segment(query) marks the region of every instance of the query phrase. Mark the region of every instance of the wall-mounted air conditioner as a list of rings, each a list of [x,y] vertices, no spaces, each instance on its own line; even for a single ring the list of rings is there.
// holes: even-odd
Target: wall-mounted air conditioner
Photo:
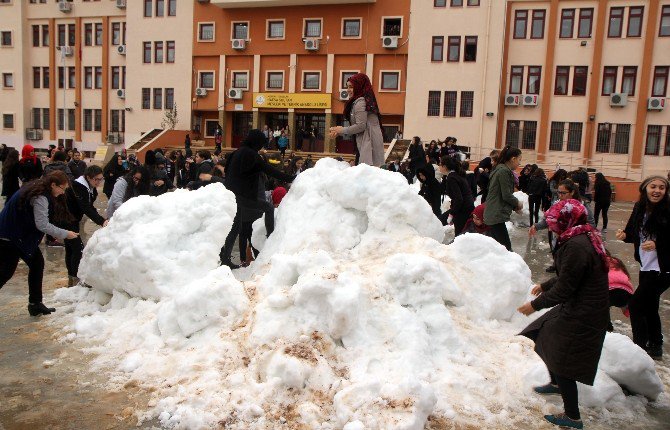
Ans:
[[[628,94],[626,93],[612,93],[610,96],[610,106],[613,107],[624,107],[627,105],[628,99]]]
[[[198,97],[205,97],[207,94],[207,89],[203,88],[196,88],[195,95]]]
[[[317,51],[319,48],[319,39],[309,38],[304,41],[305,50],[312,51]]]
[[[397,36],[384,36],[382,39],[382,46],[387,49],[394,49],[398,47],[398,43],[399,37]]]
[[[125,89],[118,89],[116,92],[118,97],[121,99],[125,99],[126,91]]]
[[[506,94],[505,97],[505,105],[508,106],[519,106],[521,100],[521,96],[516,94]]]
[[[126,55],[126,45],[119,45],[117,48],[117,53],[121,55]]]
[[[538,95],[532,94],[526,94],[522,96],[522,104],[525,106],[537,106],[538,104],[539,99]]]
[[[648,110],[656,110],[660,111],[664,109],[665,105],[665,101],[666,101],[664,97],[650,97],[648,101]]]
[[[126,0],[116,0],[116,7],[121,9],[125,9],[126,7]]]
[[[233,39],[232,42],[232,48],[236,50],[244,50],[246,47],[246,40],[244,39]]]
[[[242,89],[232,88],[228,90],[228,94],[227,94],[230,99],[235,99],[237,100],[242,99],[243,94],[243,90]]]
[[[65,1],[62,0],[58,2],[58,5],[59,11],[66,13],[67,13],[71,12],[72,8],[72,3]]]
[[[340,90],[339,95],[339,100],[343,101],[347,101],[349,99],[349,95],[347,90]]]

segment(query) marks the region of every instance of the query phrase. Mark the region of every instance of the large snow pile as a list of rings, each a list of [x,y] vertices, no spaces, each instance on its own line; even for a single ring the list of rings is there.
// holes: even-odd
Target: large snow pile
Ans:
[[[231,220],[229,210],[221,211],[222,220],[214,221],[208,209],[198,210],[206,197],[232,203],[232,194],[213,185],[197,191],[143,199],[122,209],[120,220],[151,214],[154,220],[174,228],[184,221],[170,214],[188,209],[190,233],[198,237],[200,257],[174,258],[169,247],[153,248],[173,272],[184,271],[190,279],[170,288],[179,294],[159,294],[162,280],[152,284],[97,280],[92,291],[82,287],[57,290],[56,298],[62,303],[55,323],[65,325],[62,338],[95,353],[94,367],[111,374],[110,385],[133,383],[153,394],[151,402],[136,414],[142,419],[158,418],[164,427],[191,429],[219,427],[229,429],[423,429],[428,423],[478,428],[534,427],[540,412],[554,407],[531,392],[532,385],[546,382],[547,374],[528,340],[515,335],[529,321],[514,310],[529,297],[530,272],[520,256],[508,252],[490,238],[469,234],[458,237],[451,246],[441,245],[443,229],[426,204],[399,175],[366,166],[351,167],[327,158],[299,176],[278,210],[276,229],[251,267],[237,271],[240,283],[227,268],[212,269],[206,264],[215,259]],[[654,400],[663,388],[647,355],[624,337],[609,336],[605,345],[599,381],[584,395],[601,419],[644,415],[645,397],[625,397],[615,381]],[[151,227],[139,231],[126,228],[102,241],[98,230],[88,246],[82,269],[88,274],[111,253],[146,245],[136,235],[146,236]],[[123,268],[128,279],[158,268],[133,263]],[[199,242],[212,241],[211,250]]]

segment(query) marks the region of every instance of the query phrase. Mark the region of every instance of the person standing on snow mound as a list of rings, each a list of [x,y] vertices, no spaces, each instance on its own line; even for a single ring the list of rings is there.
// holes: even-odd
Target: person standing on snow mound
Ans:
[[[346,85],[349,98],[344,109],[344,118],[349,120],[351,125],[347,127],[338,126],[329,128],[331,138],[341,135],[355,135],[357,147],[360,156],[358,162],[378,167],[384,163],[384,140],[381,127],[381,114],[368,76],[362,73],[357,73],[348,79]]]
[[[241,212],[258,210],[265,214],[265,226],[268,237],[274,230],[274,206],[266,200],[261,200],[258,195],[260,176],[263,173],[284,182],[292,182],[296,177],[284,173],[270,165],[259,153],[267,141],[263,132],[257,129],[252,129],[249,133],[239,149],[228,156],[225,168],[226,175],[224,183],[227,189],[235,194],[237,205],[237,210],[232,226],[220,255],[222,265],[226,265],[232,269],[239,267],[231,262],[231,256],[235,241],[241,227]]]
[[[560,394],[564,404],[564,414],[544,415],[547,421],[562,428],[583,429],[578,403],[577,382],[593,386],[609,320],[608,258],[599,232],[587,223],[586,208],[579,200],[570,199],[556,203],[545,214],[549,227],[558,237],[558,246],[556,256],[557,276],[541,284],[533,286],[532,292],[537,298],[519,307],[518,311],[526,316],[543,309],[553,308],[526,327],[520,334],[535,341],[535,351],[546,364],[551,378],[550,383],[533,388],[535,392],[542,395]]]

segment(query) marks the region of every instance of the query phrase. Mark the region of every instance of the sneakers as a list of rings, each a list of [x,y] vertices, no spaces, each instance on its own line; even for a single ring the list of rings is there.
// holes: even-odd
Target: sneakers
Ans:
[[[559,386],[550,384],[545,384],[547,385],[533,387],[535,388],[532,389],[537,393],[543,395],[549,395],[560,394]]]
[[[46,315],[56,311],[56,309],[47,307],[42,303],[35,304],[31,303],[28,306],[28,311],[31,316]]]
[[[564,428],[571,429],[569,428],[578,429],[583,429],[583,424],[582,420],[576,420],[569,418],[566,414],[562,414],[550,415],[545,415],[544,418],[549,422],[560,427],[560,428]]]
[[[655,360],[662,360],[663,351],[662,346],[662,344],[648,344],[647,348],[646,346],[646,351],[651,358]]]

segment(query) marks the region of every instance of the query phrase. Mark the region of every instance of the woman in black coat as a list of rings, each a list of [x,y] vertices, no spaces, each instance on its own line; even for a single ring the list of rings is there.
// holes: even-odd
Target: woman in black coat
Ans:
[[[125,175],[126,171],[123,166],[123,160],[119,154],[114,154],[114,155],[104,168],[103,172],[104,182],[103,189],[103,193],[107,196],[108,200],[111,196],[113,191],[114,185],[116,183],[117,179]]]
[[[12,148],[8,150],[5,160],[2,165],[2,193],[1,195],[5,197],[5,201],[9,201],[15,192],[16,193],[19,189],[19,178],[20,174],[19,161],[19,152],[15,149]]]
[[[608,224],[608,212],[611,202],[612,191],[610,182],[605,177],[602,173],[599,172],[595,174],[594,191],[594,200],[595,204],[594,213],[595,222],[597,228],[600,213],[602,212],[603,223],[602,230],[604,232],[606,231]]]
[[[593,386],[609,320],[609,303],[607,258],[601,237],[595,228],[587,223],[587,210],[580,201],[569,199],[555,204],[546,213],[546,219],[550,229],[558,236],[558,248],[556,256],[557,277],[533,288],[532,292],[537,298],[521,306],[518,310],[526,316],[543,309],[553,308],[524,329],[521,334],[535,341],[535,350],[545,363],[552,379],[549,384],[533,388],[537,394],[562,394],[565,414],[545,415],[547,421],[563,427],[581,429],[583,425],[580,417],[576,382]]]
[[[639,284],[629,304],[630,316],[634,342],[645,350],[654,359],[662,359],[663,336],[659,313],[660,295],[670,287],[670,211],[669,184],[667,179],[660,175],[646,178],[639,187],[640,197],[634,207],[625,229],[617,231],[616,238],[634,244],[634,257],[640,264]]]
[[[445,226],[449,215],[452,216],[455,232],[455,236],[462,234],[465,225],[470,217],[474,207],[474,198],[469,185],[462,170],[462,163],[456,157],[446,156],[441,158],[440,171],[446,175],[443,179],[443,186],[451,201],[450,209],[443,214],[440,219]]]
[[[414,136],[409,147],[409,153],[408,157],[409,161],[409,168],[413,178],[417,173],[418,169],[426,165],[426,154],[422,143],[420,137]]]
[[[432,167],[425,166],[418,169],[417,174],[418,179],[421,183],[421,189],[419,193],[430,205],[436,217],[440,217],[441,213],[441,189],[440,184],[435,177],[435,173]]]

